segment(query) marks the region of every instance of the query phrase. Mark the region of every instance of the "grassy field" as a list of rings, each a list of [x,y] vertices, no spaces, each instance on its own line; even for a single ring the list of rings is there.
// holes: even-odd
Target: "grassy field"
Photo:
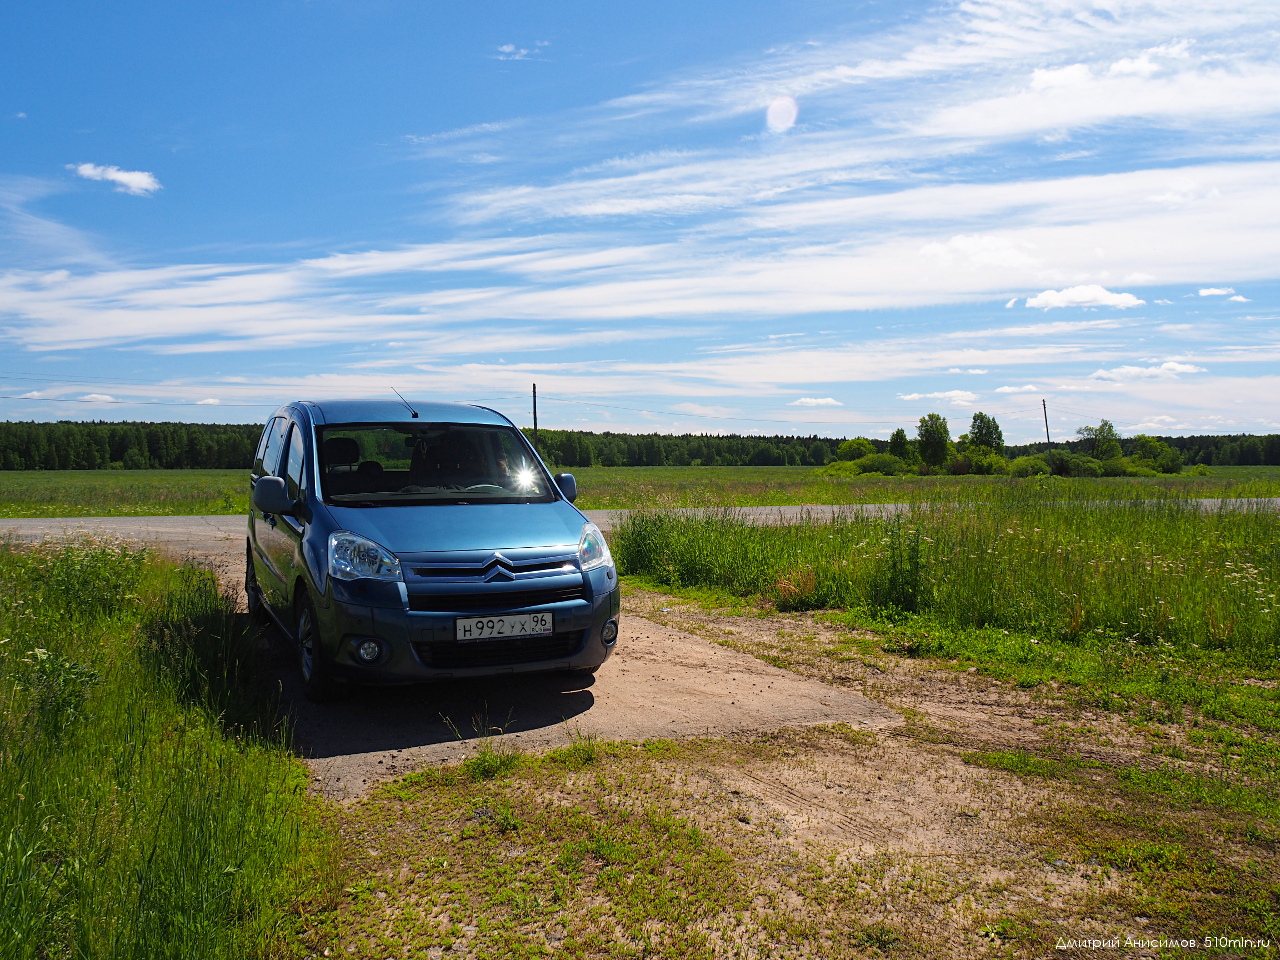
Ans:
[[[113,471],[0,471],[0,518],[37,517],[192,515],[222,515],[248,513],[248,474],[242,470],[122,470]]]
[[[277,733],[274,705],[261,689],[256,668],[256,639],[245,632],[211,574],[164,564],[120,546],[82,542],[19,551],[0,544],[0,842],[0,955],[9,960],[63,957],[126,958],[266,958],[292,949],[302,905],[323,893],[336,863],[319,808],[305,797],[306,769],[290,756]]]
[[[692,517],[642,511],[610,538],[631,592],[659,589],[654,618],[680,603],[764,626],[746,633],[710,616],[689,628],[794,672],[857,688],[901,714],[903,726],[876,733],[836,726],[715,740],[604,743],[585,736],[541,756],[483,740],[464,763],[412,773],[343,808],[305,797],[306,770],[289,754],[262,686],[258,647],[207,574],[162,564],[142,553],[94,542],[0,549],[0,844],[0,957],[480,957],[1036,957],[1051,954],[1059,938],[1135,933],[1280,939],[1280,514],[1196,509],[1172,484],[953,483],[971,503],[916,503],[910,515],[761,529],[726,514]],[[968,729],[917,708],[941,674],[949,696],[974,696]],[[1106,502],[1099,489],[1159,491],[1156,503]],[[990,730],[1011,716],[1039,734],[1003,742]],[[939,838],[922,850],[904,829],[912,815]],[[821,810],[834,811],[832,834],[804,827]],[[773,626],[788,617],[809,618],[801,632]],[[786,481],[786,468],[761,468],[768,483]]]
[[[1026,488],[999,499],[963,507],[919,505],[910,515],[887,520],[860,517],[777,528],[751,526],[729,514],[697,517],[641,512],[615,531],[612,540],[621,571],[659,588],[762,609],[821,610],[830,622],[872,631],[877,644],[904,655],[975,667],[1029,689],[1051,689],[1092,707],[1145,719],[1159,718],[1197,724],[1196,738],[1216,748],[1224,775],[1241,776],[1264,792],[1280,793],[1280,602],[1280,514],[1250,510],[1203,511],[1178,498],[1144,504],[1107,504]],[[830,649],[828,657],[856,656],[859,641],[851,640],[847,649]]]
[[[579,506],[584,509],[710,506],[762,506],[980,500],[1003,497],[1008,490],[1028,487],[1044,481],[980,477],[818,478],[809,467],[574,467],[580,490]],[[248,512],[247,472],[236,470],[148,471],[0,471],[0,518],[37,517],[184,515],[228,515]],[[1280,467],[1217,467],[1206,477],[1180,476],[1094,480],[1055,480],[1056,488],[1096,499],[1178,496],[1207,497],[1280,496]]]

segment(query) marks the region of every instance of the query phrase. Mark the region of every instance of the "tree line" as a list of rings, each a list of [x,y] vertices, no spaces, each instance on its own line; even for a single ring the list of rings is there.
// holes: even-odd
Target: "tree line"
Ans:
[[[865,472],[1004,472],[1015,469],[1039,472],[1033,460],[1052,472],[1138,470],[1172,471],[1174,456],[1181,465],[1280,465],[1280,435],[1257,436],[1121,437],[1109,423],[1083,428],[1077,439],[1064,443],[1005,446],[998,422],[980,412],[972,417],[965,432],[953,439],[947,419],[936,413],[922,418],[911,437],[901,428],[888,439],[777,435],[633,434],[542,429],[536,443],[546,460],[560,467],[611,466],[759,466],[782,465],[822,467],[835,463],[855,463],[872,454],[893,456],[899,462],[862,463]],[[0,470],[127,469],[247,469],[262,429],[260,424],[218,424],[65,421],[59,422],[0,422]]]
[[[129,422],[0,422],[0,470],[217,469],[249,468],[262,428],[261,424],[208,424]]]

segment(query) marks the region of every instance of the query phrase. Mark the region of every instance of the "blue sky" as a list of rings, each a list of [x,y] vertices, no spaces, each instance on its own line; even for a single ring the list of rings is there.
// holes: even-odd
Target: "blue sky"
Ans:
[[[169,419],[255,421],[290,397],[404,394],[425,399],[483,399],[526,423],[530,383],[538,382],[543,425],[587,429],[885,435],[937,410],[961,433],[975,409],[996,415],[1011,442],[1044,436],[1039,401],[1047,399],[1054,438],[1107,416],[1129,434],[1280,431],[1280,5],[1250,0],[989,0],[961,3],[440,3],[394,0],[159,4],[126,2],[5,5],[0,17],[0,416],[8,419]]]

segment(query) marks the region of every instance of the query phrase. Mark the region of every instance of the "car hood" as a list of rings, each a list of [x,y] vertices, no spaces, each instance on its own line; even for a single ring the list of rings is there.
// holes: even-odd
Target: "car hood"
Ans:
[[[358,508],[329,505],[328,509],[337,526],[372,539],[396,554],[444,551],[493,550],[570,545],[576,550],[585,520],[578,510],[564,500],[550,503],[401,506]]]

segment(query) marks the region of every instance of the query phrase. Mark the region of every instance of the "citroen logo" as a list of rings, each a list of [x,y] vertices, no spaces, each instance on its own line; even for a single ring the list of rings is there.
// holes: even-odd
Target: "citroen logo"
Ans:
[[[500,553],[495,552],[492,559],[485,566],[485,582],[499,582],[510,581],[515,579],[511,572],[511,561]]]

